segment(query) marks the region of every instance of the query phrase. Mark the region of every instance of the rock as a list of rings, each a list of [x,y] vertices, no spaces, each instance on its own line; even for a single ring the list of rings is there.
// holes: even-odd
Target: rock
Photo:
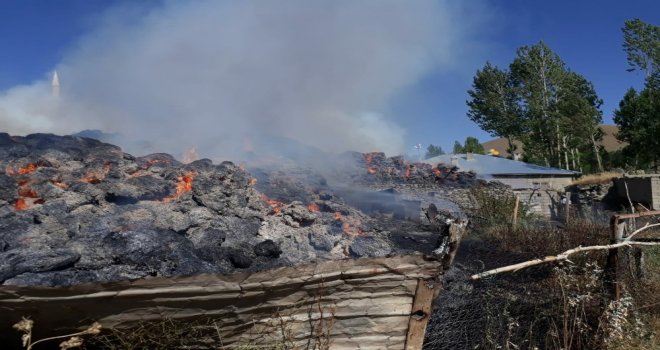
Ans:
[[[279,258],[282,251],[276,243],[269,239],[257,244],[254,248],[254,253],[258,256],[262,256],[272,258]]]
[[[355,258],[367,257],[384,256],[390,253],[392,249],[389,243],[375,237],[369,236],[362,236],[360,237],[356,237],[351,243],[348,250],[350,255]]]
[[[244,269],[242,268],[247,268],[252,265],[253,257],[249,254],[242,250],[231,248],[233,249],[229,249],[227,254],[228,258],[234,267]]]
[[[333,240],[332,240],[330,235],[326,231],[325,234],[312,231],[310,232],[308,237],[311,245],[314,249],[324,251],[331,251],[334,246]]]
[[[297,227],[302,226],[309,226],[316,220],[317,216],[313,213],[302,203],[298,201],[294,201],[289,205],[282,209],[282,213],[286,220],[287,215],[290,219],[286,222],[291,226]],[[299,224],[295,226],[294,222]]]
[[[28,272],[44,272],[67,267],[73,265],[80,259],[80,255],[70,251],[61,249],[56,250],[15,249],[0,254],[0,282],[4,281],[17,275]]]

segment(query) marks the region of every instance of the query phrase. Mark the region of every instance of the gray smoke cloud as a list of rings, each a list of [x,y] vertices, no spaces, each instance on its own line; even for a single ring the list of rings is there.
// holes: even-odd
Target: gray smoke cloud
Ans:
[[[62,81],[60,98],[51,97],[49,79],[0,92],[0,121],[3,131],[18,134],[34,132],[70,133],[85,129],[99,129],[109,132],[118,132],[133,140],[149,140],[154,149],[176,153],[194,145],[202,156],[226,156],[265,135],[288,138],[329,151],[384,151],[392,155],[404,150],[405,116],[391,116],[388,112],[392,99],[430,72],[453,68],[473,43],[474,22],[464,19],[465,11],[461,1],[341,1],[213,1],[165,2],[153,8],[123,7],[112,9],[98,19],[98,25],[65,54],[63,61],[56,68]]]

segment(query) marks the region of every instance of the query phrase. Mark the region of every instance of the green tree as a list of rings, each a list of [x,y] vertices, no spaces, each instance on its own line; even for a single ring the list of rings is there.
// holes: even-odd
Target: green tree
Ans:
[[[646,23],[638,19],[625,21],[623,29],[624,40],[623,45],[630,67],[629,71],[641,70],[646,73],[646,77],[657,76],[660,66],[660,27]]]
[[[623,45],[630,67],[629,71],[640,70],[645,71],[646,75],[644,89],[639,92],[632,88],[628,90],[615,113],[614,120],[620,129],[617,138],[622,141],[628,142],[622,153],[627,158],[632,159],[632,164],[627,164],[636,168],[651,168],[658,172],[658,151],[660,147],[660,137],[658,137],[660,130],[660,27],[648,24],[638,19],[624,22],[623,32],[624,40]]]
[[[548,46],[541,42],[537,45],[520,47],[517,51],[517,56],[510,66],[513,80],[519,91],[526,125],[528,129],[521,139],[525,145],[525,155],[526,159],[549,166],[560,166],[561,156],[558,152],[560,147],[561,139],[558,121],[557,104],[561,81],[564,77],[565,67],[563,61]]]
[[[615,112],[614,121],[620,128],[617,138],[629,143],[624,150],[624,154],[631,156],[633,161],[630,165],[636,168],[652,168],[657,172],[660,165],[658,162],[658,156],[660,148],[660,125],[660,90],[655,86],[648,86],[652,84],[647,84],[646,88],[639,93],[633,89],[629,89]]]
[[[427,148],[426,154],[425,155],[425,159],[427,159],[441,155],[445,154],[445,153],[440,146],[436,146],[432,144],[430,144]]]
[[[476,137],[467,137],[464,144],[463,149],[464,153],[468,153],[485,154],[485,151],[483,147]]]
[[[455,141],[452,152],[454,154],[460,154],[465,153],[464,149],[460,142],[459,141]]]
[[[602,113],[600,109],[602,101],[596,94],[593,84],[577,73],[567,72],[564,79],[557,104],[559,129],[562,136],[560,148],[564,156],[564,163],[566,168],[581,169],[583,165],[588,165],[590,169],[604,170],[601,155],[601,150],[596,141],[601,141],[604,133],[598,126],[602,121]],[[587,153],[588,159],[594,159],[596,164],[583,164],[581,156],[582,153]]]
[[[467,92],[472,99],[466,102],[469,108],[468,117],[492,136],[506,138],[508,142],[508,151],[512,156],[516,149],[514,138],[520,137],[524,132],[523,116],[518,103],[519,97],[510,73],[492,65],[488,61],[483,68],[477,71],[473,81],[472,89]]]
[[[582,157],[582,153],[594,153],[598,164],[602,168],[597,142],[600,136],[598,125],[602,120],[600,108],[602,101],[598,98],[592,84],[580,75],[569,70],[559,56],[542,42],[535,45],[520,47],[514,60],[509,66],[508,71],[497,68],[488,63],[475,76],[472,88],[468,93],[471,98],[467,103],[469,107],[468,116],[484,130],[489,132],[493,135],[507,138],[509,143],[509,152],[513,152],[513,138],[523,141],[525,149],[524,160],[548,166],[554,166],[570,169],[582,169],[585,161],[592,157]]]

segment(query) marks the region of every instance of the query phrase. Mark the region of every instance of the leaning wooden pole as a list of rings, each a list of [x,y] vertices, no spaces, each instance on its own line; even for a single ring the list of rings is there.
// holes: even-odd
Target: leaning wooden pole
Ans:
[[[418,282],[411,312],[405,346],[405,350],[422,350],[425,333],[432,311],[432,302],[438,295],[440,291],[440,286],[432,281],[430,281],[419,279]]]
[[[515,203],[513,213],[512,221],[512,225],[513,229],[516,229],[517,227],[518,216],[519,202],[519,196],[520,195],[516,194],[515,199]]]
[[[564,220],[566,225],[568,225],[570,222],[570,192],[566,191],[564,194],[565,203],[564,204]]]

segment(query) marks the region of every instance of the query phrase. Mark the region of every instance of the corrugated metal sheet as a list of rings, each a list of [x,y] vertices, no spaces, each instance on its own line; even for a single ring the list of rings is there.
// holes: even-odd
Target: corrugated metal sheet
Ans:
[[[575,176],[580,174],[578,172],[555,168],[545,167],[520,161],[516,161],[504,158],[485,155],[473,154],[474,159],[468,160],[466,154],[451,155],[453,154],[445,154],[422,161],[434,165],[439,163],[443,163],[447,165],[451,165],[451,158],[455,156],[458,158],[458,166],[461,171],[471,171],[475,173],[480,177],[487,178],[490,176],[505,175],[543,175],[566,176]]]
[[[334,318],[329,331],[332,349],[404,349],[417,287],[419,281],[432,279],[440,273],[440,262],[418,255],[395,257],[332,261],[247,274],[221,275],[208,275],[174,278],[157,278],[103,285],[91,285],[55,288],[0,286],[0,337],[20,337],[10,326],[24,315],[35,320],[36,328],[60,334],[66,329],[87,327],[94,319],[106,327],[127,327],[141,321],[168,318],[214,317],[225,346],[239,343],[276,342],[282,332],[272,326],[284,321],[297,347],[303,348],[318,330],[314,329],[321,317]]]

